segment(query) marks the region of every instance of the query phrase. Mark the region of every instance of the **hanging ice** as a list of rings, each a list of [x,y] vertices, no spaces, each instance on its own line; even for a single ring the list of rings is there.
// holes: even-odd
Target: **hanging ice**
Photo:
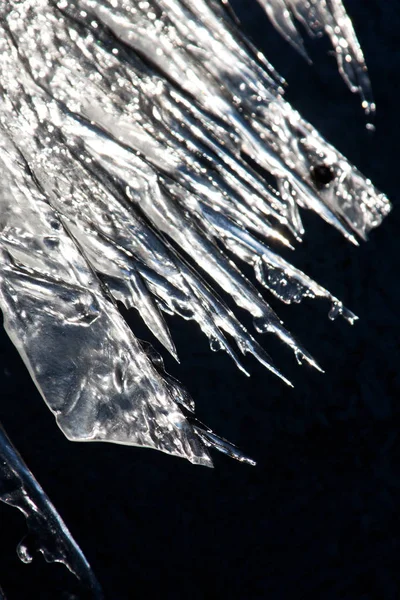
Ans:
[[[356,244],[390,212],[390,202],[284,100],[281,78],[267,61],[245,38],[226,10],[225,1],[209,0],[25,0],[0,3],[0,302],[6,328],[61,429],[70,440],[98,440],[149,447],[186,458],[195,464],[212,465],[207,449],[210,445],[243,462],[253,462],[194,418],[194,403],[178,383],[164,373],[161,358],[147,345],[135,338],[118,311],[115,300],[137,310],[150,330],[174,357],[178,355],[163,313],[197,321],[213,349],[224,349],[244,372],[239,355],[249,353],[289,384],[270,358],[218,295],[221,291],[250,314],[257,332],[274,334],[293,350],[297,359],[319,368],[315,360],[285,327],[267,301],[240,270],[240,260],[252,266],[258,283],[286,303],[299,302],[305,297],[323,297],[332,304],[331,317],[341,314],[352,323],[356,317],[333,295],[281,257],[277,247],[290,247],[304,235],[299,208],[311,209]],[[340,3],[282,2],[268,3],[269,14],[285,35],[295,27],[287,8],[317,31],[323,22],[327,33],[338,35],[336,21],[345,28],[334,43],[343,46],[354,35]],[[349,82],[363,90],[370,109],[365,66],[352,44],[356,67],[340,64]],[[269,185],[250,161],[270,173],[277,186]]]
[[[362,101],[362,105],[367,114],[373,113],[375,109],[370,82],[363,53],[350,19],[341,0],[258,0],[276,28],[288,42],[292,44],[305,58],[309,60],[302,38],[296,26],[296,20],[301,23],[310,36],[320,36],[324,33],[329,37],[334,49],[340,73],[351,91],[360,94]]]
[[[18,555],[24,563],[31,563],[35,552],[41,552],[47,562],[61,562],[73,573],[78,577],[96,600],[103,598],[101,589],[87,561],[54,507],[11,443],[0,425],[0,500],[20,510],[26,518],[28,533],[18,545]],[[2,591],[0,587],[0,598],[4,598]]]
[[[0,162],[3,175],[0,185],[1,215],[1,263],[0,302],[4,316],[4,325],[30,371],[40,392],[55,415],[58,424],[69,439],[83,441],[99,440],[150,447],[187,458],[196,464],[211,465],[209,456],[200,440],[207,434],[198,427],[191,427],[179,408],[178,403],[192,411],[193,404],[176,382],[161,375],[125,323],[81,253],[79,247],[70,236],[64,220],[48,203],[32,179],[29,167],[6,135],[0,133]]]
[[[57,4],[64,12],[96,31],[96,36],[110,32],[142,55],[165,76],[233,130],[237,136],[222,140],[236,156],[241,150],[275,176],[283,198],[287,203],[289,224],[300,237],[303,232],[296,204],[314,210],[352,241],[356,242],[353,232],[364,238],[370,229],[377,226],[389,210],[389,202],[343,156],[330,145],[284,101],[279,81],[269,64],[242,43],[236,27],[217,0],[185,0],[158,0],[142,3],[123,0],[116,5],[109,0],[71,0]],[[321,189],[318,173],[325,167],[330,173],[329,185]],[[149,10],[154,17],[148,18]]]
[[[197,271],[199,267],[253,317],[257,331],[275,333],[301,358],[316,366],[316,362],[283,326],[268,304],[221,249],[221,245],[254,267],[257,280],[285,302],[299,301],[305,296],[326,297],[351,323],[355,316],[327,291],[282,259],[266,244],[271,241],[290,245],[290,231],[299,237],[303,234],[298,205],[313,209],[355,242],[353,231],[363,237],[388,211],[391,205],[341,155],[322,140],[283,99],[278,77],[266,61],[262,64],[242,41],[234,25],[217,2],[161,0],[145,3],[86,0],[26,0],[2,5],[0,67],[2,140],[5,177],[2,182],[3,286],[19,286],[12,296],[4,292],[2,304],[9,331],[31,369],[41,391],[66,433],[73,439],[105,439],[153,446],[203,462],[203,451],[169,402],[175,400],[169,386],[148,360],[106,295],[137,309],[149,327],[172,354],[177,354],[161,310],[197,320],[213,345],[226,350],[240,365],[227,333],[244,353],[250,352],[278,375],[277,368]],[[78,307],[70,334],[79,338],[79,327],[89,330],[94,340],[80,347],[79,377],[56,358],[57,336],[69,329],[68,313]],[[152,440],[147,424],[141,438],[139,423],[118,410],[113,400],[115,393],[124,395],[124,407],[140,419],[159,402],[159,426],[171,431],[177,417],[180,431],[189,432],[189,439],[179,439],[178,433]],[[73,411],[53,406],[52,373],[62,380],[76,379],[76,392],[67,396],[75,411],[83,410],[88,420],[76,419]],[[246,153],[275,176],[280,193],[270,188],[244,160],[241,153]],[[44,335],[53,343],[40,345],[29,334],[29,323],[20,314],[36,314],[31,335]],[[109,334],[107,358],[93,352],[101,335]],[[73,287],[78,299],[63,295],[47,283],[47,276],[63,289]],[[323,186],[315,171],[323,164],[332,179]],[[111,423],[120,418],[131,423],[121,431]],[[92,359],[102,365],[99,373],[88,365]],[[140,398],[142,414],[135,409],[132,398]],[[59,222],[59,230],[53,232],[48,221]],[[42,231],[42,213],[47,215],[46,231]],[[15,296],[22,305],[10,304],[9,298]],[[163,420],[170,410],[173,424]],[[143,54],[156,70],[142,62]],[[91,385],[81,385],[93,373]],[[197,268],[186,263],[185,253]],[[57,323],[49,325],[49,314]]]

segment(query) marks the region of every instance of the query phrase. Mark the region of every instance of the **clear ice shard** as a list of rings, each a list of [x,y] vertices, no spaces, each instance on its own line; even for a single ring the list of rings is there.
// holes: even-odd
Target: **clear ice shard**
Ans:
[[[192,411],[193,405],[179,385],[170,378],[162,377],[160,365],[156,366],[125,323],[113,302],[105,294],[101,283],[85,259],[80,246],[69,233],[67,222],[49,204],[34,180],[28,165],[5,133],[0,131],[2,181],[0,185],[0,251],[1,255],[0,286],[0,305],[3,311],[5,328],[21,355],[41,393],[65,435],[74,441],[105,441],[150,447],[185,458],[196,464],[211,466],[211,460],[199,434],[200,428],[191,426],[178,405]],[[248,460],[231,446],[231,455],[243,461]]]
[[[63,563],[82,583],[91,593],[91,597],[100,600],[103,596],[101,589],[85,557],[68,530],[65,524],[45,493],[16,450],[0,425],[0,500],[5,503],[20,510],[26,518],[28,533],[19,544],[17,550],[20,559],[26,563],[32,562],[35,552],[42,553],[46,561]],[[0,587],[0,599],[5,597]]]
[[[258,0],[275,27],[281,34],[304,58],[309,59],[302,37],[296,25],[296,20],[302,25],[310,36],[320,36],[325,33],[329,38],[334,49],[339,71],[347,85],[352,92],[361,94],[362,105],[367,115],[375,112],[375,105],[372,94],[371,85],[363,53],[351,20],[346,10],[342,0]]]
[[[163,380],[125,323],[114,305],[104,294],[100,283],[83,257],[77,244],[72,240],[55,210],[51,208],[33,181],[28,166],[5,135],[0,136],[2,180],[0,186],[1,214],[1,265],[0,300],[6,330],[21,354],[39,389],[65,435],[71,440],[106,440],[126,444],[143,445],[188,458],[196,463],[210,464],[209,457],[176,404],[176,391]]]
[[[279,246],[291,248],[304,234],[299,209],[312,209],[356,244],[390,212],[390,202],[284,100],[282,80],[270,64],[244,37],[222,3],[215,0],[119,0],[11,0],[0,5],[0,134],[2,179],[0,183],[0,302],[8,331],[63,432],[73,440],[100,440],[151,447],[203,464],[212,464],[206,448],[211,445],[241,460],[252,462],[188,414],[194,410],[193,402],[182,388],[164,373],[160,358],[136,339],[118,312],[116,301],[137,310],[151,332],[174,357],[178,356],[164,313],[196,321],[214,349],[224,349],[245,373],[239,354],[251,354],[285,382],[291,384],[218,294],[224,294],[251,316],[257,332],[273,334],[291,348],[297,359],[320,369],[316,361],[286,328],[263,296],[239,268],[242,261],[253,268],[257,282],[285,303],[300,302],[304,297],[324,298],[331,303],[331,319],[340,314],[351,323],[356,318],[337,298],[279,255]],[[261,176],[262,168],[270,174],[275,188]]]

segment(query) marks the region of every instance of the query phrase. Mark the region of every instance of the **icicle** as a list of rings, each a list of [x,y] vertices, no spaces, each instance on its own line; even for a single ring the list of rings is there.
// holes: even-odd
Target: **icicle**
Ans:
[[[315,1],[311,0],[258,0],[265,10],[272,23],[281,34],[306,60],[310,61],[305,48],[301,36],[296,27],[295,19],[299,20],[311,36],[318,36],[324,33],[329,37],[335,52],[340,73],[350,90],[354,93],[359,93],[362,100],[362,106],[368,116],[375,112],[375,104],[373,100],[371,86],[364,57],[351,20],[346,11],[342,0]]]
[[[195,463],[209,465],[211,461],[169,393],[165,383],[146,356],[114,306],[103,294],[100,284],[61,224],[58,216],[35,187],[25,164],[5,135],[1,135],[2,180],[0,190],[2,225],[0,234],[1,256],[0,305],[3,311],[5,328],[21,354],[46,402],[56,417],[57,423],[70,440],[99,440],[153,447],[165,452],[185,457]]]
[[[36,552],[41,552],[47,562],[58,562],[64,564],[91,592],[92,597],[99,600],[103,597],[101,589],[85,557],[51,502],[37,481],[15,449],[0,425],[0,500],[5,503],[20,510],[25,516],[29,532],[19,544],[17,549],[18,555],[23,562],[28,563],[32,561]],[[0,599],[2,592],[0,587]]]
[[[391,208],[387,198],[375,190],[368,179],[364,178],[342,155],[333,148],[282,99],[281,89],[262,68],[251,49],[243,46],[235,25],[216,1],[192,0],[151,0],[152,10],[160,19],[147,20],[147,10],[127,0],[121,2],[115,8],[109,0],[75,0],[67,3],[69,11],[74,7],[84,8],[87,22],[95,18],[111,29],[114,35],[141,54],[179,87],[188,93],[208,111],[232,126],[239,139],[239,146],[236,151],[242,150],[277,178],[280,189],[286,184],[288,203],[293,198],[299,205],[313,210],[343,233],[351,242],[357,243],[352,231],[364,239],[370,229],[377,226]],[[334,176],[327,189],[321,190],[312,175],[321,165],[330,169]],[[302,232],[297,213],[292,205],[292,227],[300,237]],[[234,151],[234,139],[230,150]]]

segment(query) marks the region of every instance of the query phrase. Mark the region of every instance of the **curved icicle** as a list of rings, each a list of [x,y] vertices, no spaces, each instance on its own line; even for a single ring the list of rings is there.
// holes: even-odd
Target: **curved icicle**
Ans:
[[[29,532],[18,545],[17,552],[20,559],[26,563],[31,563],[36,552],[41,552],[48,563],[57,562],[64,564],[82,583],[90,591],[93,598],[99,600],[103,599],[103,594],[87,560],[73,538],[57,511],[12,444],[1,425],[0,428],[0,500],[5,503],[16,508],[22,512],[26,519]],[[0,587],[0,598],[4,597]]]

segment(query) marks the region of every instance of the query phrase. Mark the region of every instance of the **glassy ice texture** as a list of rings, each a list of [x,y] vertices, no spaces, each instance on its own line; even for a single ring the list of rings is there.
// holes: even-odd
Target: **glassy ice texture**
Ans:
[[[362,99],[362,105],[367,114],[373,113],[376,109],[373,100],[371,86],[363,53],[355,32],[352,22],[345,9],[342,0],[258,0],[273,24],[286,40],[294,46],[308,61],[309,59],[301,36],[296,25],[296,21],[300,23],[310,36],[320,36],[324,33],[328,36],[334,49],[340,73],[349,88],[352,92],[359,93]]]
[[[195,463],[209,465],[211,461],[202,440],[207,439],[207,432],[200,427],[190,425],[179,408],[178,403],[192,411],[193,404],[177,383],[162,376],[124,321],[113,303],[105,294],[101,283],[85,260],[80,247],[69,234],[65,220],[49,205],[34,181],[29,167],[6,134],[0,132],[2,180],[0,184],[1,260],[0,301],[4,316],[4,326],[28,367],[37,386],[56,418],[58,424],[69,439],[79,441],[99,440],[150,447],[187,458]]]
[[[11,1],[1,6],[0,68],[3,179],[2,200],[3,307],[7,327],[64,432],[72,439],[98,439],[151,446],[201,462],[210,461],[175,404],[184,396],[156,370],[119,315],[111,297],[137,309],[152,332],[175,357],[176,350],[162,312],[196,320],[214,348],[225,349],[241,367],[234,345],[243,353],[251,353],[279,376],[277,368],[212,288],[219,287],[252,316],[257,331],[274,333],[294,351],[297,358],[319,367],[303,346],[288,332],[270,306],[224,251],[228,250],[254,268],[257,281],[285,302],[299,302],[305,296],[328,298],[332,304],[331,315],[342,314],[351,322],[356,318],[336,298],[269,248],[269,242],[291,246],[290,240],[303,234],[298,206],[312,209],[354,241],[380,222],[391,206],[385,198],[284,101],[278,77],[266,61],[258,60],[218,2],[162,0],[143,2],[96,0],[31,0]],[[244,152],[275,176],[278,190],[270,188],[242,157]],[[66,385],[54,404],[55,387]],[[201,270],[214,282],[213,287],[204,281]],[[321,185],[321,171],[330,175]]]
[[[207,448],[211,446],[243,462],[253,462],[194,418],[194,402],[183,388],[164,372],[162,360],[147,344],[138,341],[119,313],[116,300],[137,311],[151,332],[175,358],[179,357],[163,314],[196,321],[214,350],[225,350],[242,370],[241,355],[250,354],[288,384],[292,385],[220,296],[224,294],[251,316],[256,332],[274,334],[292,350],[299,361],[321,368],[303,345],[288,330],[255,285],[239,269],[243,262],[252,267],[258,284],[287,304],[309,297],[326,299],[331,305],[330,318],[341,315],[351,323],[357,318],[332,294],[280,256],[279,247],[290,248],[305,235],[299,209],[311,209],[356,244],[390,212],[390,202],[283,99],[282,80],[267,60],[246,40],[221,0],[12,0],[0,3],[0,303],[7,331],[64,434],[71,440],[95,440],[150,447],[204,465],[212,465]],[[298,18],[307,20],[312,31],[334,28],[339,48],[352,41],[352,29],[340,12],[341,3],[320,3],[319,11],[307,1],[286,3]],[[352,85],[360,87],[371,110],[364,62],[352,49],[352,72],[344,53],[344,72]],[[270,15],[284,34],[295,26],[282,1],[269,3]],[[270,174],[274,187],[261,176],[262,168]]]
[[[87,561],[54,507],[11,443],[0,425],[0,500],[20,510],[25,517],[29,532],[18,545],[17,551],[21,560],[26,563],[30,563],[33,559],[33,553],[41,552],[47,562],[61,562],[73,573],[77,576],[86,587],[91,590],[93,598],[99,599],[103,597],[100,587]],[[0,587],[0,599],[5,597]]]
[[[314,210],[352,241],[356,242],[353,232],[364,238],[371,228],[377,226],[389,209],[388,201],[352,166],[284,101],[281,88],[274,72],[262,58],[243,43],[236,27],[217,0],[184,1],[161,0],[139,3],[123,0],[115,6],[113,2],[100,0],[76,0],[59,4],[65,12],[93,27],[98,31],[105,27],[121,40],[141,54],[165,76],[233,130],[236,135],[225,143],[233,153],[244,152],[275,176],[283,198],[286,202],[290,227],[301,237],[303,230],[296,205]],[[323,166],[332,173],[332,180],[327,189],[321,190],[315,174]]]

